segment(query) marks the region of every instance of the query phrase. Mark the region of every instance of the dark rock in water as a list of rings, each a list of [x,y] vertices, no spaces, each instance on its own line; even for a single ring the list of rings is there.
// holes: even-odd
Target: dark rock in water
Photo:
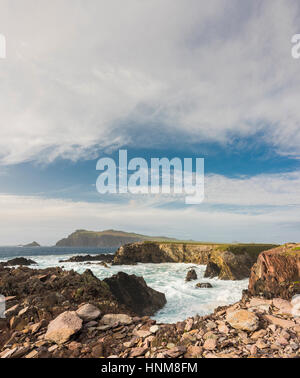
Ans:
[[[23,266],[27,266],[35,264],[37,264],[36,262],[30,259],[27,259],[23,257],[19,257],[6,261],[8,262],[3,263],[4,266],[13,266],[18,265]]]
[[[213,286],[209,283],[197,283],[196,286],[198,288],[212,288]]]
[[[66,260],[61,260],[58,262],[78,262],[95,261],[99,261],[112,262],[114,258],[114,255],[112,254],[100,254],[96,255],[79,255],[73,256],[70,258]]]
[[[143,277],[138,277],[135,275],[129,275],[123,272],[119,272],[111,277],[103,280],[107,283],[113,295],[117,298],[118,302],[123,304],[127,307],[131,309],[140,316],[152,315],[166,304],[166,299],[164,294],[148,287]]]
[[[205,278],[213,278],[219,276],[219,274],[221,270],[219,266],[213,262],[210,261],[207,265],[206,268],[204,275]]]
[[[23,245],[23,247],[40,247],[40,244],[35,241],[33,241],[33,242],[26,245]]]
[[[196,280],[197,279],[197,275],[195,270],[194,269],[190,269],[187,274],[186,277],[185,281],[188,282],[192,280]]]

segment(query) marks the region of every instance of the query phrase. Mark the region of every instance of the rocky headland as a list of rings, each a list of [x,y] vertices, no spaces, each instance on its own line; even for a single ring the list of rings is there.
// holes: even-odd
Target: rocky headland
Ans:
[[[255,263],[260,252],[273,248],[276,245],[260,244],[239,244],[235,245],[213,244],[166,242],[162,243],[145,241],[121,246],[115,254],[113,265],[127,265],[139,263],[162,263],[166,262],[181,263],[192,263],[196,264],[207,265],[205,276],[210,278],[217,277],[224,280],[233,280],[246,278],[250,276],[251,267]]]
[[[82,230],[77,230],[71,234],[67,237],[60,240],[56,243],[56,246],[63,247],[112,247],[117,248],[123,245],[128,243],[132,243],[140,241],[153,240],[174,240],[167,237],[161,236],[150,236],[139,234],[115,230],[94,231]]]

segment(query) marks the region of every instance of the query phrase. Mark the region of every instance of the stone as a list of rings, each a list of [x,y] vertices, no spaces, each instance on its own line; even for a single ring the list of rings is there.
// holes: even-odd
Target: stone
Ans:
[[[26,306],[26,307],[20,310],[18,314],[19,318],[20,317],[25,314],[26,314],[29,309],[29,306]]]
[[[229,333],[229,329],[226,325],[225,323],[221,323],[223,324],[219,324],[218,327],[219,332],[222,333],[228,334]]]
[[[37,358],[38,356],[38,351],[36,350],[31,351],[29,354],[28,354],[24,357],[26,358]]]
[[[130,315],[122,314],[106,314],[102,317],[101,322],[105,325],[113,325],[116,323],[125,324],[123,325],[128,325],[132,323],[132,317],[128,316]]]
[[[53,345],[49,347],[48,350],[50,352],[51,352],[55,351],[58,347],[58,345]]]
[[[192,318],[188,318],[190,319],[187,319],[184,330],[187,332],[188,332],[192,329],[194,322]]]
[[[265,336],[267,333],[267,331],[263,329],[262,329],[258,331],[257,331],[252,334],[251,339],[258,339]]]
[[[92,348],[92,352],[91,352],[93,357],[96,358],[103,357],[103,352],[104,354],[103,347],[103,343],[100,343],[98,344]]]
[[[274,298],[273,301],[273,305],[277,308],[278,308],[280,314],[291,314],[292,312],[292,306],[290,302],[281,298]]]
[[[217,340],[214,338],[208,338],[204,343],[203,348],[207,350],[214,350],[216,348],[217,344]]]
[[[187,347],[187,354],[184,356],[187,358],[196,358],[201,357],[201,356],[203,352],[203,348],[200,346],[196,346],[192,345]]]
[[[236,311],[230,312],[226,317],[227,322],[234,328],[239,330],[250,331],[256,331],[259,325],[259,320],[256,315],[249,311],[245,310],[238,310]]]
[[[151,332],[146,330],[138,330],[134,332],[135,335],[141,338],[145,338],[151,335]]]
[[[212,288],[213,286],[209,283],[197,283],[196,286],[196,288]]]
[[[172,358],[176,358],[182,355],[186,352],[186,347],[182,346],[176,346],[172,348],[167,351],[167,355]]]
[[[268,347],[268,346],[262,339],[258,339],[255,345],[258,347],[256,348],[263,349],[264,349]]]
[[[4,358],[9,358],[16,352],[18,348],[16,347],[12,349],[7,349],[2,352],[1,351],[0,357],[6,359]]]
[[[276,317],[272,315],[265,315],[264,318],[269,322],[276,325],[281,327],[284,328],[288,328],[293,327],[295,326],[295,322],[277,317]]]
[[[99,309],[95,306],[91,304],[84,304],[83,306],[79,307],[77,311],[76,312],[79,317],[85,322],[93,321],[94,320],[100,317],[101,313]]]
[[[74,341],[70,342],[68,345],[68,349],[72,351],[79,350],[77,349],[81,348],[81,343]]]
[[[185,280],[187,282],[188,282],[192,280],[196,280],[197,279],[197,275],[195,270],[194,269],[190,269],[187,274]]]
[[[17,304],[13,306],[6,310],[4,313],[6,317],[9,317],[17,314],[19,307],[20,307],[19,304]]]
[[[158,325],[154,325],[150,327],[149,331],[153,334],[154,334],[159,330],[159,326]]]
[[[61,314],[49,323],[46,335],[45,334],[45,339],[52,341],[58,344],[62,344],[69,340],[71,336],[78,332],[82,327],[82,319],[73,311],[66,311]]]
[[[130,353],[130,357],[138,357],[143,355],[147,352],[148,348],[146,347],[135,347],[137,348],[133,348]]]
[[[256,345],[254,343],[252,346],[251,344],[250,351],[251,356],[252,355],[256,355],[258,350]]]

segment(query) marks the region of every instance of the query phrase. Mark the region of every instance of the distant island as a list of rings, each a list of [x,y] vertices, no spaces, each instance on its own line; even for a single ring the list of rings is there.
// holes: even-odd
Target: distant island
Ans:
[[[32,241],[34,242],[24,245],[21,246],[23,247],[40,247],[40,244],[35,241]]]
[[[176,241],[178,240],[162,236],[149,236],[140,234],[121,231],[115,230],[110,229],[110,230],[99,231],[77,230],[68,236],[68,237],[58,241],[55,246],[62,247],[119,247],[125,244],[138,242],[145,241]]]

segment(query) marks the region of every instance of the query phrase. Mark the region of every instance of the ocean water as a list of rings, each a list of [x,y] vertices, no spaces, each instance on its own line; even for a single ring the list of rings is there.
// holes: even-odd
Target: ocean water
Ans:
[[[19,256],[25,256],[34,260],[39,264],[31,267],[44,268],[58,266],[62,267],[67,270],[73,269],[80,273],[90,268],[99,279],[103,279],[121,271],[131,274],[135,274],[139,276],[143,276],[147,284],[154,289],[158,290],[166,295],[167,303],[164,308],[157,312],[153,317],[159,322],[171,323],[183,320],[189,317],[197,314],[204,315],[211,313],[216,307],[233,303],[241,299],[243,289],[247,288],[248,284],[248,279],[237,281],[223,281],[216,278],[212,279],[204,278],[205,266],[190,264],[178,263],[146,264],[114,266],[107,268],[97,264],[75,263],[59,263],[59,260],[67,258],[77,254],[113,253],[114,249],[84,248],[59,248],[53,247],[31,248],[15,248],[9,247],[10,250],[0,247],[0,261],[5,261],[9,258]],[[198,280],[185,283],[185,277],[187,272],[192,266],[197,272]],[[195,288],[196,282],[208,282],[212,284],[213,288]]]

